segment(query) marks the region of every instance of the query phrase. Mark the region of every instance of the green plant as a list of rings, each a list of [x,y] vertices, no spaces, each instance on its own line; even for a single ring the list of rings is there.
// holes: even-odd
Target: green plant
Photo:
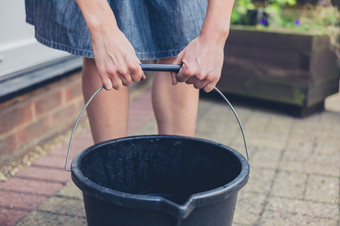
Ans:
[[[336,55],[339,60],[340,58],[340,13],[337,7],[334,7],[331,2],[331,0],[322,0],[315,6],[309,5],[309,4],[304,7],[303,13],[299,20],[299,25],[295,28],[301,31],[305,31],[315,33],[319,33],[328,35],[330,42],[330,47]]]
[[[251,10],[255,9],[255,5],[252,2],[252,0],[237,0],[239,1],[235,1],[235,2],[231,17],[231,24],[239,24],[243,22],[246,16],[248,11]]]
[[[253,0],[240,0],[235,2],[234,8],[231,17],[231,23],[234,24],[252,25],[253,23],[250,22],[251,19],[249,13],[251,11],[257,10],[257,14],[255,19],[257,19],[256,23],[266,26],[269,24],[271,26],[281,26],[283,21],[281,16],[282,8],[288,5],[291,6],[296,4],[296,0],[266,0],[264,7],[256,8],[252,1]]]
[[[264,11],[269,15],[268,24],[271,26],[283,26],[285,22],[284,18],[282,16],[282,9],[287,6],[292,6],[296,5],[296,0],[267,0],[265,3]]]
[[[319,0],[318,4],[314,6],[310,4],[305,5],[300,16],[295,13],[288,13],[283,14],[283,9],[288,6],[292,6],[296,4],[296,0],[266,0],[266,1],[263,7],[256,8],[252,1],[253,0],[240,0],[235,3],[235,5],[231,19],[232,24],[253,25],[248,23],[247,16],[249,17],[249,12],[256,10],[257,12],[257,22],[256,27],[258,30],[265,29],[288,29],[294,31],[315,33],[320,34],[324,34],[328,36],[330,41],[330,47],[336,55],[339,60],[340,58],[340,13],[338,8],[332,5],[331,0]]]

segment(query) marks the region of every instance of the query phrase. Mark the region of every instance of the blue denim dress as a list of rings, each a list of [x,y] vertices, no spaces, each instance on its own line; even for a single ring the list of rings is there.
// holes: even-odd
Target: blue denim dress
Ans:
[[[109,0],[109,3],[115,15],[119,27],[134,47],[138,58],[142,60],[163,58],[176,56],[185,46],[199,34],[206,13],[207,5],[207,0]],[[91,39],[89,31],[79,8],[74,0],[25,0],[26,12],[26,21],[35,26],[35,37],[40,43],[53,48],[66,51],[72,54],[79,55],[84,57],[93,58]]]

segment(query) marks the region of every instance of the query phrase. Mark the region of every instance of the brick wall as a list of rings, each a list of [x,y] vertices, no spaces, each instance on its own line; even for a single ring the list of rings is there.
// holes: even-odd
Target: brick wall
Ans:
[[[40,144],[49,139],[63,132],[72,127],[78,114],[83,106],[81,86],[81,78],[80,71],[63,79],[6,102],[0,103],[0,168],[12,161],[22,156],[27,152],[33,149],[35,145]]]

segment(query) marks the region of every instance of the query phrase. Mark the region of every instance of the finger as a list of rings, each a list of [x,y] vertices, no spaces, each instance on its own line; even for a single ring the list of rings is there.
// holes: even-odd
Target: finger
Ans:
[[[132,81],[131,76],[130,74],[121,75],[120,73],[119,77],[122,82],[122,85],[127,86],[131,85]]]
[[[196,69],[195,69],[192,67],[187,66],[184,62],[182,66],[182,67],[178,74],[177,75],[177,81],[180,82],[185,82],[190,78],[196,75]]]
[[[130,73],[132,80],[132,81],[136,83],[140,81],[141,80],[145,80],[145,76],[139,64],[136,65],[132,66],[131,65]]]
[[[124,86],[128,86],[130,85],[132,81],[130,73],[128,69],[124,68],[120,68],[117,73],[118,75],[118,76],[122,82],[122,83]]]
[[[183,52],[180,52],[177,56],[175,60],[171,63],[173,64],[182,65]],[[172,84],[175,85],[178,83],[177,77],[177,73],[176,72],[171,72],[170,75],[171,73]],[[181,68],[179,72],[178,73],[181,72],[182,68]]]
[[[205,78],[204,80],[202,80],[192,85],[195,87],[193,88],[200,89],[204,87],[208,84],[208,82]]]
[[[132,82],[131,75],[128,75],[120,77],[123,85],[126,86],[132,85],[131,84]]]
[[[193,76],[191,77],[184,83],[189,84],[194,84],[199,82],[200,80],[197,76]]]
[[[123,87],[123,83],[121,79],[119,78],[115,79],[111,79],[113,89],[118,90],[119,90]]]
[[[110,90],[114,87],[112,87],[112,82],[110,78],[106,77],[107,78],[103,78],[102,81],[103,85],[106,90]]]
[[[212,83],[208,83],[203,89],[206,93],[209,93],[210,92],[215,88],[216,84]]]
[[[141,63],[139,60],[138,70],[138,72],[139,70],[142,75],[141,76],[141,80],[146,80],[146,76],[140,65]]]
[[[176,72],[170,72],[171,75],[172,85],[177,85],[178,82],[177,81],[176,76]]]
[[[116,90],[118,90],[122,88],[123,87],[123,83],[121,79],[118,74],[119,73],[111,73],[109,78],[111,82],[112,88]]]

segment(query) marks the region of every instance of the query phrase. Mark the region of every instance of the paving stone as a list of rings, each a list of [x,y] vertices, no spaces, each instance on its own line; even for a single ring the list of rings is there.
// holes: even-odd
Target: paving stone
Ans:
[[[336,218],[338,215],[338,206],[335,204],[330,204],[312,201],[300,200],[299,199],[283,198],[279,197],[271,196],[268,201],[268,203],[266,207],[267,210],[270,210],[274,212],[285,213],[297,214],[304,215],[308,215],[322,218],[323,217],[327,216],[331,218]]]
[[[262,112],[259,112],[255,111],[250,114],[246,123],[245,125],[247,133],[254,133],[252,132],[259,133],[265,133],[265,130],[267,126],[270,122],[270,118],[268,117],[263,117],[263,116]]]
[[[56,195],[63,196],[66,198],[68,197],[81,200],[83,199],[82,191],[71,181],[67,183],[67,185],[62,188]]]
[[[69,181],[70,179],[70,174],[62,168],[58,169],[45,167],[36,167],[32,166],[27,168],[26,168],[17,173],[16,176],[21,177],[37,179],[60,182],[65,183]]]
[[[329,111],[340,112],[340,97],[339,93],[335,93],[337,94],[334,94],[330,96],[325,99],[325,109],[327,109]]]
[[[316,163],[311,163],[311,160],[304,162],[292,161],[282,160],[279,165],[279,169],[294,172],[310,174],[315,174],[327,176],[340,176],[339,167],[332,165],[328,165]]]
[[[200,103],[199,105],[199,109],[200,113],[205,113],[199,115],[198,119],[201,119],[198,121],[208,121],[213,124],[222,124],[226,126],[230,129],[231,128],[238,128],[237,120],[236,119],[232,111],[228,106],[223,103],[217,103],[215,104],[210,104],[205,107],[205,109],[202,109],[202,105]],[[245,122],[250,112],[248,111],[240,110],[239,112],[239,109],[235,109],[239,117],[241,122]]]
[[[200,98],[199,107],[199,108],[203,108],[202,106],[202,102],[206,102],[205,108],[206,106],[208,109],[215,108],[221,109],[222,113],[222,115],[224,115],[228,114],[230,118],[231,117],[234,118],[234,115],[228,104],[221,98],[223,97],[219,97],[215,99],[208,99],[210,98],[204,99],[206,98]],[[242,121],[243,121],[254,111],[252,111],[248,108],[241,105],[237,104],[237,102],[231,102],[230,100],[230,102],[234,108],[234,109],[241,120]]]
[[[14,177],[7,181],[1,184],[0,185],[0,190],[8,190],[18,192],[29,193],[27,194],[43,195],[50,196],[56,193],[56,192],[62,188],[63,184],[58,182],[49,182],[37,180],[30,179],[26,179]]]
[[[234,136],[240,132],[238,132],[239,128],[235,127],[231,129],[229,125],[226,123],[222,121],[218,124],[212,123],[208,120],[201,120],[201,121],[197,123],[196,130],[196,136],[202,138],[224,144],[230,144]]]
[[[228,143],[230,144],[226,143],[223,143],[223,144],[232,148],[241,154],[246,158],[246,152],[245,147],[243,143],[242,144]],[[249,160],[251,165],[252,163],[253,157],[256,151],[256,147],[250,146],[247,144],[247,147],[250,160]]]
[[[3,226],[12,226],[17,222],[26,216],[29,212],[29,211],[24,210],[12,209],[4,208],[0,207],[0,225]]]
[[[317,140],[316,146],[314,150],[314,153],[323,155],[327,155],[331,157],[334,156],[339,155],[340,151],[340,134],[339,132],[339,136],[333,137],[318,137]]]
[[[279,171],[274,181],[274,184],[271,193],[272,195],[290,198],[295,198],[302,199],[303,197],[306,185],[307,174],[292,172]]]
[[[237,201],[235,215],[237,219],[240,218],[244,218],[249,214],[259,215],[263,209],[264,203],[266,197],[264,194],[252,192],[246,192],[242,190],[239,193]]]
[[[233,222],[233,226],[249,226],[249,224],[247,224],[235,222],[235,219]]]
[[[26,194],[18,192],[4,191],[0,191],[0,206],[4,206],[8,207],[12,209],[26,210],[29,211],[33,210],[46,200],[47,200],[47,197],[45,196],[34,195],[30,194]]]
[[[285,150],[284,154],[283,152],[282,160],[287,161],[307,162],[311,163],[312,164],[322,164],[326,166],[327,165],[339,166],[340,164],[340,155],[333,155],[331,159],[330,156],[317,153],[302,153],[298,151],[300,150]],[[340,150],[339,153],[340,154]]]
[[[313,152],[315,144],[315,135],[309,137],[302,135],[296,135],[296,133],[292,133],[292,134],[287,142],[287,146],[285,147],[286,151],[292,152],[296,152],[300,153],[309,154]]]
[[[55,168],[60,169],[64,169],[65,161],[65,156],[59,156],[48,154],[45,156],[43,156],[36,160],[31,164],[34,166],[40,166]]]
[[[66,158],[68,147],[68,143],[64,143],[63,145],[53,150],[49,153],[50,155],[57,156],[62,158]],[[76,136],[75,139],[73,143],[72,144],[72,149],[70,153],[70,158],[72,158],[76,156],[82,149],[80,148],[74,147],[78,145],[76,144],[78,141]]]
[[[59,197],[53,196],[55,197],[50,198],[39,207],[38,210],[48,212],[55,213],[61,215],[69,215],[81,217],[85,216],[85,213],[84,204],[82,200],[67,198],[63,197]]]
[[[295,226],[305,225],[320,226],[320,225],[327,226],[337,226],[337,220],[335,219],[330,218],[326,217],[327,218],[321,218],[313,216],[298,214],[287,213],[283,213],[272,211],[265,211],[262,216],[260,222],[256,225],[267,226],[288,226],[286,225]]]
[[[273,149],[283,149],[286,145],[288,134],[281,136],[274,135],[272,134],[262,133],[258,133],[252,132],[254,133],[248,133],[248,131],[245,131],[247,140],[247,143],[251,146],[255,146],[260,148]],[[243,140],[242,136],[237,136],[235,139],[234,143],[242,144]]]
[[[304,173],[315,174],[330,176],[340,176],[339,167],[340,163],[339,159],[340,157],[338,154],[332,158],[328,156],[308,153],[302,153],[290,151],[285,151],[282,159],[279,165],[279,169],[284,170]]]
[[[39,211],[33,211],[17,224],[17,226],[22,226],[43,225],[47,225],[45,226],[52,225],[58,225],[65,226],[63,225],[82,226],[87,225],[86,219],[83,215],[83,217],[72,216],[62,215],[54,213],[45,212]]]
[[[339,113],[340,111],[336,112],[332,111],[327,111],[327,110],[323,112],[320,115],[320,124],[321,124],[331,130],[337,131],[340,132],[340,128],[337,126],[340,121]]]
[[[283,117],[280,115],[274,115],[270,117],[267,125],[265,126],[264,131],[266,133],[270,134],[274,134],[278,136],[284,136],[288,134],[291,129],[292,125],[293,126],[294,119],[290,117]]]
[[[310,175],[308,179],[306,192],[305,197],[305,199],[330,203],[338,203],[339,199],[339,178],[337,177],[330,177],[315,175]]]
[[[72,146],[70,154],[70,159],[72,159],[79,153],[83,150],[92,145],[93,145],[92,137],[91,134],[90,130],[85,130],[75,136],[72,143]],[[55,149],[50,152],[50,155],[55,155],[57,156],[66,158],[69,142],[69,140],[67,140],[64,144],[59,147]]]
[[[256,223],[259,217],[255,214],[249,214],[249,213],[245,215],[241,215],[237,214],[234,216],[233,225],[241,225],[243,226],[256,225]],[[236,209],[237,211],[237,208]]]
[[[154,119],[152,120],[151,120],[144,125],[143,128],[140,129],[134,132],[133,135],[141,135],[156,134],[158,133],[156,120]]]
[[[305,132],[308,137],[310,133],[311,134],[314,134],[320,130],[324,125],[322,125],[321,121],[320,114],[314,114],[310,116],[302,119],[296,119],[294,122],[294,127],[291,129],[296,133],[301,133]]]
[[[242,191],[249,192],[253,192],[266,195],[269,193],[271,186],[271,182],[273,179],[275,173],[275,169],[269,169],[265,168],[255,167],[251,165],[250,170],[249,178],[248,182]]]
[[[250,161],[252,166],[263,167],[275,169],[278,165],[280,160],[281,152],[282,150],[274,148],[262,148],[260,147],[256,149],[256,150]]]

